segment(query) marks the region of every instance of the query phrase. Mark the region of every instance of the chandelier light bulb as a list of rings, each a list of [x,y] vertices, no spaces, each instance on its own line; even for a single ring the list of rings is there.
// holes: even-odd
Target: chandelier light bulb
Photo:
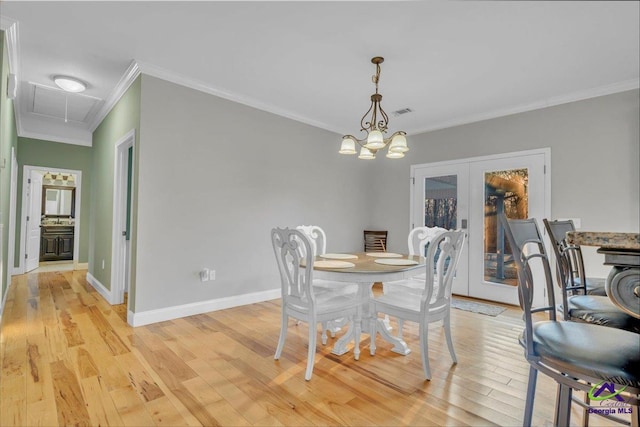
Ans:
[[[372,149],[376,150],[384,147],[385,145],[383,135],[381,131],[377,129],[373,129],[375,130],[370,131],[367,138],[367,144],[364,146],[371,150]]]
[[[345,136],[342,141],[341,147],[339,153],[342,154],[356,154],[355,144],[355,140],[351,137],[347,136]]]
[[[399,133],[392,137],[391,143],[389,147],[389,152],[393,152],[404,153],[409,150],[407,143],[406,138],[403,133]]]
[[[363,159],[370,160],[375,159],[375,155],[367,148],[364,146],[362,146],[358,157],[359,159]]]
[[[405,156],[404,153],[400,152],[394,152],[390,150],[389,150],[386,156],[388,158],[393,159],[397,159],[402,158]]]

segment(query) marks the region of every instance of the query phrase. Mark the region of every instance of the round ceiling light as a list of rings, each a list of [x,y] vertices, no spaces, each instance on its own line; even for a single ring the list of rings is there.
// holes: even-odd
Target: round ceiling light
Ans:
[[[65,76],[55,76],[54,81],[56,85],[65,91],[77,93],[85,91],[87,87],[85,83],[77,79],[71,77]]]

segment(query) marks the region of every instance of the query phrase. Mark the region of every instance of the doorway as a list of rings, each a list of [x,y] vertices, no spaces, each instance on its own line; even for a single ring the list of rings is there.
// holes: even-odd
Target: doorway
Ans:
[[[113,221],[112,238],[112,268],[111,275],[113,296],[117,305],[125,302],[125,294],[130,292],[132,250],[131,245],[132,203],[134,183],[134,158],[135,130],[131,130],[115,145]],[[127,297],[127,304],[131,301]]]
[[[22,213],[21,218],[20,260],[18,270],[18,274],[29,272],[34,270],[40,266],[40,261],[44,260],[53,263],[46,267],[50,270],[56,270],[55,262],[59,259],[68,259],[64,266],[58,266],[62,269],[78,269],[81,208],[81,191],[82,171],[62,169],[53,167],[25,165],[23,169]]]
[[[412,226],[437,226],[449,229],[466,229],[468,239],[460,259],[452,293],[483,299],[511,304],[518,304],[517,281],[515,266],[498,217],[502,212],[509,218],[523,218],[532,217],[538,220],[542,229],[542,219],[550,216],[550,158],[550,149],[542,149],[412,166],[411,206]],[[544,294],[537,293],[535,304],[544,302]]]

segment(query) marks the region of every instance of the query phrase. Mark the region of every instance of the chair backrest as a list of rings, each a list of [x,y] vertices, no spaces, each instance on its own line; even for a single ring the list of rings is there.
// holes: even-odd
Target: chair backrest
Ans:
[[[550,238],[558,266],[557,270],[559,285],[566,290],[572,292],[573,294],[578,293],[586,294],[586,284],[584,262],[580,246],[568,243],[566,237],[567,232],[576,231],[572,220],[558,220],[550,221],[543,219],[546,228]]]
[[[321,255],[326,253],[326,234],[322,228],[318,226],[312,225],[301,225],[296,227],[296,229],[303,232],[309,239],[314,256]]]
[[[550,320],[556,321],[555,300],[552,275],[548,257],[546,253],[543,240],[535,220],[531,218],[522,220],[508,219],[504,214],[500,214],[499,218],[504,228],[517,269],[518,277],[518,285],[520,305],[524,312],[526,348],[528,357],[534,357],[532,335],[533,322],[532,313],[547,312]],[[542,279],[545,283],[538,285],[538,288],[546,285],[548,304],[540,307],[532,307],[534,292],[536,287],[534,281],[534,275],[532,271],[532,266],[536,269],[541,268],[544,275]]]
[[[408,237],[408,250],[410,255],[415,255],[426,256],[426,247],[434,237],[443,232],[448,231],[444,228],[438,227],[428,227],[417,227],[410,231]]]
[[[377,231],[373,230],[364,230],[364,252],[386,252],[388,231],[384,230]]]
[[[426,284],[425,289],[422,294],[421,305],[421,309],[423,313],[430,307],[436,307],[449,303],[451,295],[453,281],[462,250],[465,242],[466,234],[464,231],[445,231],[433,237],[427,249],[426,260]],[[435,289],[436,295],[432,295]]]
[[[312,291],[313,265],[314,257],[310,241],[305,233],[298,230],[286,228],[274,228],[271,232],[271,240],[281,279],[281,285],[283,304],[294,304],[301,307],[312,307],[315,303],[315,296]],[[307,267],[302,269],[301,264]]]
[[[568,301],[568,297],[572,295],[578,294],[587,295],[584,267],[584,263],[581,251],[579,246],[567,244],[566,233],[575,230],[572,220],[550,221],[543,219],[544,224],[549,236],[552,246],[556,262],[556,274],[558,285],[561,289],[563,314],[565,320],[569,320]]]

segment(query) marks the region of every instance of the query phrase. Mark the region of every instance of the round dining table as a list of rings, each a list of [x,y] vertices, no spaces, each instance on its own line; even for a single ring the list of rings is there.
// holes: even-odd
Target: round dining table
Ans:
[[[420,274],[425,267],[425,257],[385,252],[376,252],[374,253],[332,254],[319,255],[315,258],[314,271],[314,278],[333,281],[358,284],[358,296],[361,301],[362,312],[359,319],[354,319],[355,323],[360,321],[362,332],[369,333],[370,322],[376,320],[379,324],[377,330],[385,340],[393,344],[392,351],[406,356],[411,351],[403,340],[390,334],[387,326],[382,319],[374,318],[377,314],[372,312],[370,304],[373,298],[372,284],[379,282],[388,282],[407,279]],[[353,328],[349,328],[346,334],[339,338],[332,349],[332,353],[336,355],[342,355],[349,351],[347,346],[354,338]],[[338,260],[354,265],[347,267],[322,267],[323,261]],[[360,348],[354,348],[354,356],[356,360],[359,358]],[[405,265],[386,265],[395,262],[392,260],[398,260],[394,263]],[[370,337],[373,341],[376,337]]]

